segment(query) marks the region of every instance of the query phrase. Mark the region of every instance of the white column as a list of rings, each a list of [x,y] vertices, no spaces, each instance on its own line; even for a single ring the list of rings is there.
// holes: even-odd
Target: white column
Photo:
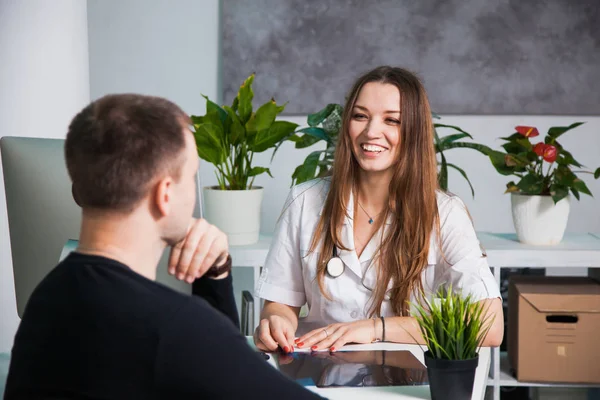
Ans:
[[[0,136],[16,136],[64,138],[69,122],[75,114],[89,102],[89,82],[87,16],[87,2],[83,0],[0,0]],[[3,176],[0,172],[0,353],[10,351],[19,320],[17,315]]]

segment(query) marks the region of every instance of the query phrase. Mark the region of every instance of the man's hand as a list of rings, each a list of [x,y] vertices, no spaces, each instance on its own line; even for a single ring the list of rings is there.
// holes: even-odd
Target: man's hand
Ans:
[[[228,253],[228,243],[227,236],[217,228],[203,219],[192,219],[187,235],[184,239],[172,247],[169,260],[168,269],[169,273],[180,280],[185,280],[190,284],[197,278],[203,276],[206,272],[215,262],[219,265],[224,263],[227,259]]]

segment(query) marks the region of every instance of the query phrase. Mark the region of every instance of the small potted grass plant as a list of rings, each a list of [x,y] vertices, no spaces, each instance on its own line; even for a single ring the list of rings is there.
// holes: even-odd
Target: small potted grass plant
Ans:
[[[474,301],[471,295],[462,296],[460,292],[453,292],[451,288],[441,288],[437,293],[433,301],[426,301],[424,305],[420,304],[412,305],[417,313],[413,312],[425,341],[428,350],[425,353],[425,363],[427,368],[431,394],[433,400],[451,400],[471,399],[473,388],[475,373],[478,363],[478,350],[491,327],[493,319],[488,316],[484,303]]]

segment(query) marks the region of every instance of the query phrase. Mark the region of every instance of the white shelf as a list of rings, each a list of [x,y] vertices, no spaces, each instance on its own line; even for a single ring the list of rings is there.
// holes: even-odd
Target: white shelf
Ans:
[[[582,384],[554,382],[550,383],[532,382],[523,382],[519,381],[511,374],[508,356],[507,352],[500,352],[500,373],[499,386],[502,387],[562,387],[585,388],[600,388],[600,383],[590,384],[580,383]],[[487,385],[490,386],[494,386],[494,379],[490,375]]]
[[[518,242],[515,234],[477,232],[478,237],[487,254],[489,265],[504,268],[519,268],[523,267],[538,268],[578,268],[585,267],[589,268],[600,267],[600,237],[596,234],[589,233],[585,234],[571,233],[566,234],[560,244],[553,246],[540,246],[526,245]]]

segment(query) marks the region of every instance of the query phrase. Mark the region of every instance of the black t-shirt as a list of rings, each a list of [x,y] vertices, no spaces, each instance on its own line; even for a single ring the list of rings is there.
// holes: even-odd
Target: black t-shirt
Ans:
[[[102,257],[71,253],[38,286],[31,295],[15,338],[5,392],[5,399],[188,399],[221,398],[306,399],[319,397],[280,374],[249,346],[227,315],[238,321],[234,303],[232,314],[231,277],[218,281],[203,278],[201,285],[209,302],[217,307],[226,299],[220,313],[202,298],[182,294],[138,274],[119,262]]]

